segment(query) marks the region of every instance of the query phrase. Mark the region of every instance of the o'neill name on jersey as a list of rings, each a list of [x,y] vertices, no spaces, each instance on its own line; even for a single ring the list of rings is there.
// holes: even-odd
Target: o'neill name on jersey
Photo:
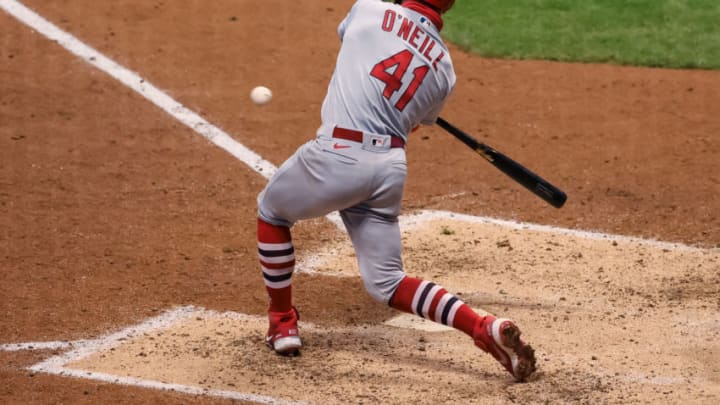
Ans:
[[[411,20],[399,14],[392,10],[386,10],[382,24],[382,29],[387,32],[393,33],[397,28],[396,35],[404,40],[412,47],[418,51],[433,67],[437,72],[437,65],[445,55],[444,50],[440,47],[435,50],[436,41],[422,28]],[[423,23],[427,21],[423,16]]]

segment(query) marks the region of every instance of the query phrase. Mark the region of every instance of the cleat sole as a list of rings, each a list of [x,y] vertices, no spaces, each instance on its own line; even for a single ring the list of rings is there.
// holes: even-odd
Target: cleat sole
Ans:
[[[501,334],[502,345],[509,349],[511,349],[517,357],[517,363],[513,374],[520,383],[536,371],[536,360],[533,348],[529,345],[524,343],[520,338],[521,333],[518,327],[512,323],[504,328]]]

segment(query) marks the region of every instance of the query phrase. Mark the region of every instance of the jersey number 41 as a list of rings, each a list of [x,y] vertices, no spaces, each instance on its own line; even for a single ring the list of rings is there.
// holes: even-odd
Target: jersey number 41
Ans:
[[[372,76],[385,83],[385,87],[382,95],[389,100],[396,91],[400,90],[403,84],[403,79],[414,57],[413,53],[408,50],[403,50],[376,64],[371,71]],[[423,65],[414,69],[412,72],[413,79],[395,105],[398,110],[403,111],[409,102],[411,101],[417,90],[422,83],[429,70],[429,66]]]

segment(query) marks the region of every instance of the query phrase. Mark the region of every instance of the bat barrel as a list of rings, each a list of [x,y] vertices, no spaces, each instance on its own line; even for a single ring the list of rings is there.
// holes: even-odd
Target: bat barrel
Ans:
[[[474,138],[458,128],[454,126],[442,118],[438,116],[437,124],[451,134],[482,156],[497,168],[530,191],[556,208],[561,208],[567,200],[567,195],[561,190],[522,165],[498,151],[478,141]]]

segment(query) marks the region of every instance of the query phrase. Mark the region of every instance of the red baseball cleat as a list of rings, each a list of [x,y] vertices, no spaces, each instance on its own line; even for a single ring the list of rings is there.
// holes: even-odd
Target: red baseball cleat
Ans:
[[[269,328],[265,340],[266,345],[279,354],[289,356],[299,355],[299,350],[302,346],[301,340],[299,336],[298,326],[299,314],[297,310],[293,307],[289,312],[269,312]]]
[[[475,327],[473,333],[473,338],[476,345],[484,351],[489,353],[509,371],[519,383],[523,381],[536,371],[536,361],[533,348],[529,345],[523,342],[520,338],[521,333],[519,329],[512,321],[502,318],[496,318],[489,315],[479,320]]]

